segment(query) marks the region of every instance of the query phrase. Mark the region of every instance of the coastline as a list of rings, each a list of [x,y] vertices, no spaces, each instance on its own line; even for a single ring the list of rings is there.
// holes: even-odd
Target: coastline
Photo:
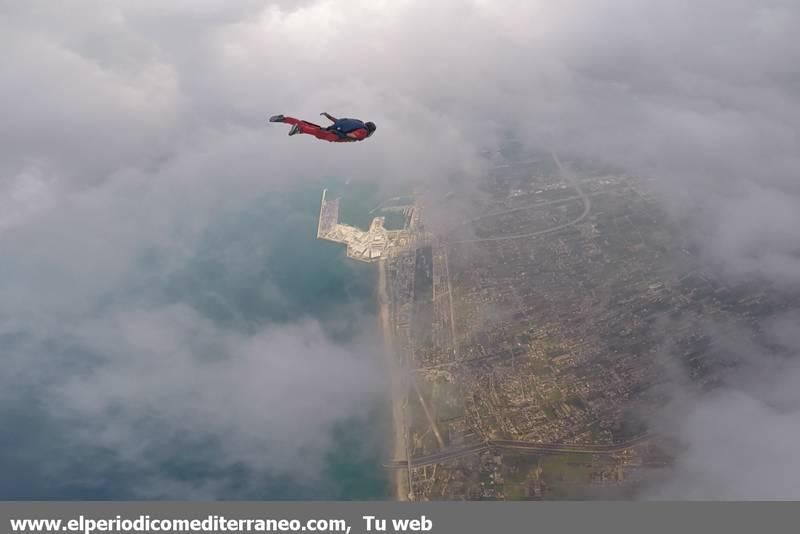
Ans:
[[[387,371],[390,375],[392,415],[392,459],[408,461],[404,415],[404,399],[402,385],[399,380],[396,358],[394,352],[389,300],[387,292],[386,261],[383,259],[378,262],[378,290],[379,318],[382,327]],[[398,501],[410,501],[410,488],[407,470],[393,470],[390,475],[394,489],[394,498]]]
[[[392,424],[389,449],[390,463],[401,462],[408,465],[408,469],[390,469],[388,475],[394,500],[401,501],[415,500],[411,490],[411,472],[407,425],[408,388],[402,363],[395,352],[395,339],[386,258],[393,248],[407,246],[408,241],[413,239],[413,233],[407,228],[400,230],[387,230],[383,227],[384,217],[373,217],[367,231],[362,230],[358,220],[353,219],[351,212],[350,225],[341,221],[340,197],[329,199],[327,187],[322,193],[316,238],[347,246],[347,259],[368,263],[377,263],[378,272],[377,283],[377,298],[380,326],[384,343],[383,349],[390,394]],[[404,212],[405,217],[414,216]]]

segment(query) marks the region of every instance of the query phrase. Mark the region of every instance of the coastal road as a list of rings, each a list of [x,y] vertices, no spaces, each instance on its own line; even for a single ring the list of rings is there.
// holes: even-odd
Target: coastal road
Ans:
[[[379,279],[378,284],[379,292],[380,320],[385,345],[384,352],[387,362],[387,369],[390,373],[393,429],[393,454],[397,457],[405,455],[404,465],[407,473],[396,472],[393,478],[396,499],[400,501],[410,500],[412,475],[411,454],[407,431],[407,397],[404,393],[402,384],[398,379],[400,375],[397,371],[397,364],[393,342],[391,306],[387,289],[388,284],[385,261],[381,261],[378,266],[379,270]]]
[[[643,435],[631,440],[609,445],[589,445],[551,444],[510,440],[493,440],[476,443],[471,445],[444,450],[428,455],[406,460],[397,460],[386,463],[384,467],[388,469],[406,469],[410,467],[421,467],[440,463],[450,460],[495,449],[520,452],[544,454],[566,454],[570,453],[587,454],[609,454],[619,452],[650,439],[651,435]]]

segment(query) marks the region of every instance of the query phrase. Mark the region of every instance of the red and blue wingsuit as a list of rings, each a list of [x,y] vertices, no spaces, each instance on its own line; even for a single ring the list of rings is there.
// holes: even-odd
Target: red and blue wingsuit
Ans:
[[[371,136],[376,131],[376,125],[371,122],[366,122],[356,119],[346,118],[338,119],[327,113],[320,113],[334,123],[326,128],[310,122],[282,115],[276,115],[269,118],[270,122],[279,122],[293,125],[288,135],[309,134],[319,139],[331,142],[350,142],[361,141]]]

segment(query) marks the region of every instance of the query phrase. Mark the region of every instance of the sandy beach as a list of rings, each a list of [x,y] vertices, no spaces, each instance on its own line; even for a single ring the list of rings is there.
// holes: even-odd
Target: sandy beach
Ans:
[[[393,433],[392,440],[392,459],[407,459],[407,451],[404,406],[405,399],[404,390],[399,380],[397,362],[394,352],[390,310],[386,284],[386,264],[383,260],[378,262],[379,275],[378,280],[378,296],[380,311],[380,319],[383,333],[387,371],[390,375],[392,402]],[[393,480],[395,499],[399,501],[409,501],[409,479],[407,470],[393,470],[391,476]]]

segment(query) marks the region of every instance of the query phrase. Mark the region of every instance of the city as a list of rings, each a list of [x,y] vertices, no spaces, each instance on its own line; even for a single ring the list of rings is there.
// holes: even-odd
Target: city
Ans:
[[[557,154],[535,154],[535,159],[498,165],[482,186],[485,196],[474,217],[441,234],[420,231],[427,208],[417,199],[414,222],[391,240],[379,240],[380,251],[360,256],[349,253],[381,228],[377,217],[369,233],[320,231],[321,237],[347,243],[349,256],[364,261],[382,258],[392,351],[402,384],[395,392],[395,417],[402,420],[404,445],[386,466],[403,479],[410,499],[475,499],[630,498],[640,485],[669,465],[668,446],[647,431],[647,415],[660,401],[656,387],[664,373],[659,356],[666,333],[690,365],[699,386],[712,381],[714,361],[699,323],[685,317],[714,315],[746,326],[769,304],[762,292],[737,294],[709,278],[655,202],[630,178],[590,162],[562,162]],[[323,199],[320,228],[330,228],[337,222]]]

